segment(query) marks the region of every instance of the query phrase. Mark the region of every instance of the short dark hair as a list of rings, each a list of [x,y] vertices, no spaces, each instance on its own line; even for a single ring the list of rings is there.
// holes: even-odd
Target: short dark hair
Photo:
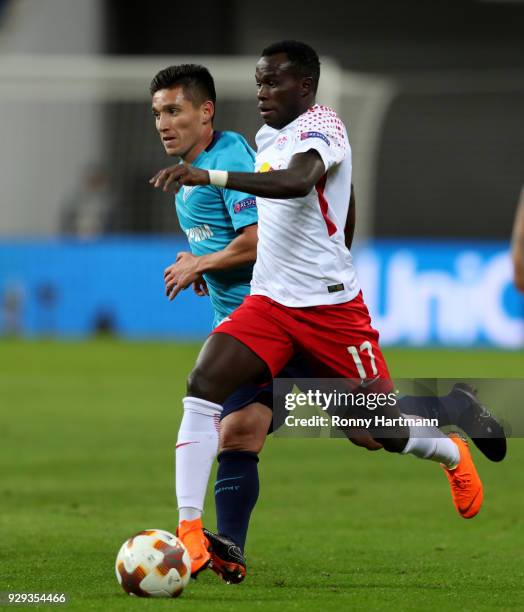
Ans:
[[[206,67],[195,64],[183,64],[170,66],[158,72],[150,83],[150,91],[151,95],[162,89],[169,89],[178,86],[183,87],[185,97],[197,106],[208,100],[216,104],[216,94],[214,81],[212,76]]]
[[[281,53],[285,53],[294,67],[295,67],[301,76],[311,77],[313,82],[313,88],[316,93],[320,76],[320,63],[318,55],[314,49],[308,45],[302,42],[293,40],[285,40],[268,45],[262,52],[262,56],[269,56]]]

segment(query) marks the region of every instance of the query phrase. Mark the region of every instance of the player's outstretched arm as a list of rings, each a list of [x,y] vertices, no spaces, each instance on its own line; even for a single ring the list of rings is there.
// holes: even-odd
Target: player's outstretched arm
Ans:
[[[512,255],[514,270],[514,279],[516,287],[519,291],[524,292],[524,187],[522,188],[513,228],[512,247]]]
[[[325,173],[325,167],[320,155],[312,149],[306,152],[295,154],[291,159],[287,169],[261,173],[239,172],[231,172],[216,170],[208,171],[184,164],[180,164],[163,170],[156,174],[150,181],[155,187],[163,187],[164,192],[172,188],[176,193],[183,184],[188,186],[213,184],[217,186],[244,192],[257,196],[280,199],[287,199],[306,196]]]
[[[287,169],[261,173],[248,173],[234,172],[228,173],[227,182],[227,188],[246,192],[254,195],[268,198],[287,199],[306,196],[326,172],[324,164],[320,156],[315,150],[311,149],[307,152],[295,154],[291,159]]]

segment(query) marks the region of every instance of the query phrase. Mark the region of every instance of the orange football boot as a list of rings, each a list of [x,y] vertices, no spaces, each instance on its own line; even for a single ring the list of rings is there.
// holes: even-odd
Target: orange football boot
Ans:
[[[191,574],[192,578],[196,578],[199,573],[208,567],[210,563],[211,556],[208,550],[209,542],[204,534],[202,522],[200,518],[188,521],[182,521],[177,529],[176,535],[180,538],[188,551],[191,559]]]
[[[472,459],[467,442],[457,433],[450,433],[449,437],[458,447],[460,455],[460,460],[456,468],[450,469],[443,465],[443,467],[450,484],[452,499],[457,510],[462,517],[467,519],[472,518],[479,512],[483,501],[483,486]]]

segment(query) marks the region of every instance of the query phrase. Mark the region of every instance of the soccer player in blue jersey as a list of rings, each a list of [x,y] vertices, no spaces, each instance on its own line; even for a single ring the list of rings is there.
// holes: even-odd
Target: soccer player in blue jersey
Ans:
[[[247,194],[208,185],[181,189],[176,198],[176,208],[180,224],[188,238],[192,253],[179,253],[176,264],[166,269],[166,279],[174,281],[169,284],[170,299],[174,299],[180,290],[195,282],[205,279],[215,314],[215,326],[238,305],[249,291],[253,263],[256,258],[256,228],[257,218],[255,198]],[[152,84],[153,98],[153,110],[156,126],[168,155],[178,155],[184,162],[209,171],[223,163],[241,171],[253,171],[255,154],[241,134],[229,131],[222,132],[213,130],[214,107],[216,98],[213,80],[206,68],[193,65],[172,66],[157,74]]]
[[[192,285],[197,294],[209,293],[214,308],[214,327],[236,308],[248,293],[256,254],[257,234],[257,218],[255,198],[247,194],[208,185],[181,189],[176,196],[176,208],[180,224],[187,236],[191,251],[179,253],[175,262],[165,270],[166,293],[171,301],[182,290]],[[213,79],[207,69],[199,65],[187,64],[168,67],[157,74],[151,83],[152,109],[156,126],[167,154],[180,157],[180,161],[209,171],[224,164],[241,171],[254,171],[254,153],[244,138],[235,132],[213,130],[216,97]],[[185,407],[176,445],[176,488],[179,511],[179,534],[191,552],[193,574],[207,566],[210,555],[199,546],[202,526],[201,517],[210,471],[218,449],[219,410],[211,410],[203,403]]]
[[[226,318],[242,301],[249,291],[252,263],[256,257],[256,228],[257,218],[254,198],[245,193],[206,185],[192,187],[184,186],[178,192],[176,200],[177,210],[181,225],[188,237],[192,253],[179,253],[176,262],[165,270],[166,293],[171,300],[183,289],[192,284],[197,293],[203,293],[206,281],[215,312],[215,324]],[[193,64],[167,68],[159,73],[152,82],[153,110],[157,127],[167,154],[180,156],[183,162],[208,171],[227,166],[243,172],[252,172],[254,154],[241,135],[230,132],[213,131],[215,92],[212,77],[205,68]],[[220,410],[210,411],[209,402],[199,402],[194,399],[186,406],[177,442],[177,495],[180,517],[179,534],[190,550],[193,575],[205,568],[210,557],[202,543],[201,514],[211,466],[217,451],[218,437],[216,426],[221,415]],[[242,428],[262,432],[261,440],[253,443],[258,449],[240,450],[253,468],[247,496],[243,497],[243,508],[239,508],[239,500],[225,501],[217,494],[218,524],[228,525],[226,532],[243,548],[250,514],[258,494],[256,467],[257,455],[271,419],[271,397],[261,404],[261,393],[251,387],[226,402],[225,412],[230,418],[236,410],[258,402],[257,411],[243,410]],[[221,468],[237,459],[238,451],[235,447],[235,419],[228,418],[229,449],[221,454]],[[449,401],[456,404],[469,404],[473,399],[458,391]],[[264,423],[249,421],[253,414],[263,414]],[[151,181],[157,186],[163,170]],[[223,567],[221,577],[232,578]],[[354,225],[350,222],[347,228],[351,234]],[[212,544],[218,546],[222,543],[215,539]],[[216,554],[213,559],[216,566],[219,560]],[[240,434],[240,445],[246,443]],[[417,415],[418,409],[414,406],[412,412]],[[236,506],[231,513],[231,504]]]

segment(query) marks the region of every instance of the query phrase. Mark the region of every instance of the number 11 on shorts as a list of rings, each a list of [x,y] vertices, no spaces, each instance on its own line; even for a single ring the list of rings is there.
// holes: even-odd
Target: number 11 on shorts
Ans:
[[[367,340],[361,344],[358,351],[357,346],[348,346],[347,350],[353,359],[359,375],[362,380],[376,376],[378,372],[376,365],[371,343]],[[359,352],[362,353],[366,351],[370,359],[371,367],[372,371],[371,376],[367,374],[362,362]]]

